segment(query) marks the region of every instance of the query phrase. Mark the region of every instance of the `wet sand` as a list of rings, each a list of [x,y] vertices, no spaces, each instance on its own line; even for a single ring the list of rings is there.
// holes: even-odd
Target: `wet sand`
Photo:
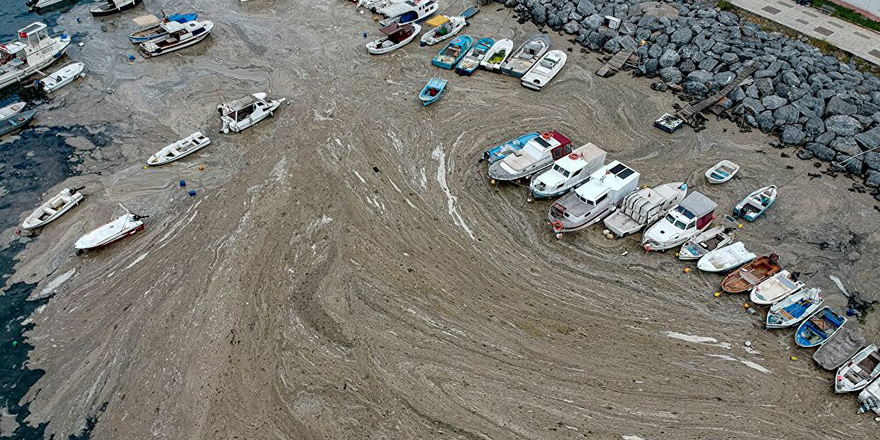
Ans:
[[[371,16],[340,0],[257,1],[216,11],[214,2],[196,1],[191,7],[217,24],[210,40],[193,48],[158,58],[128,63],[123,55],[133,51],[125,37],[141,10],[99,22],[87,17],[87,4],[60,19],[68,32],[89,34],[76,57],[90,66],[91,76],[64,94],[65,103],[45,115],[53,120],[73,120],[102,131],[111,139],[81,175],[58,187],[86,185],[87,201],[31,240],[11,281],[42,281],[36,294],[57,293],[33,319],[31,367],[47,370],[29,394],[32,423],[51,421],[47,432],[61,437],[81,430],[88,416],[99,416],[93,439],[192,438],[624,438],[865,438],[878,429],[870,417],[858,415],[855,395],[834,396],[829,373],[816,369],[808,351],[793,348],[792,331],[765,332],[760,318],[742,311],[743,296],[712,297],[722,278],[697,272],[668,254],[644,254],[636,237],[606,241],[599,226],[555,240],[545,221],[550,202],[528,203],[525,187],[489,185],[480,151],[530,130],[558,129],[578,144],[593,142],[641,173],[641,186],[684,180],[716,201],[720,218],[745,194],[768,183],[780,185],[780,199],[764,217],[737,233],[752,252],[779,252],[783,264],[825,291],[829,302],[841,310],[846,302],[827,277],[837,274],[849,288],[872,296],[878,289],[878,214],[869,195],[847,191],[854,182],[844,177],[810,179],[814,164],[782,156],[762,133],[740,133],[730,122],[712,122],[699,134],[687,128],[669,136],[650,125],[677,100],[623,73],[607,80],[594,76],[600,62],[554,34],[554,48],[574,48],[562,74],[541,93],[530,92],[514,79],[481,71],[467,79],[429,65],[438,48],[412,45],[385,56],[367,56],[362,32],[379,35]],[[239,135],[217,135],[217,89],[228,99],[261,90],[289,100],[273,118]],[[101,251],[75,256],[72,245],[79,236],[109,220],[117,202],[148,218],[145,231]],[[518,25],[508,10],[491,4],[472,20],[470,35],[521,38],[535,31],[534,24]],[[147,157],[163,146],[198,129],[212,137],[212,145],[189,158],[161,168],[141,169]],[[745,167],[731,184],[708,187],[701,173],[722,158]],[[440,102],[421,109],[416,96],[430,75],[451,79]],[[875,314],[859,329],[876,341],[880,327]],[[182,178],[199,194],[190,198],[176,183]],[[465,9],[465,2],[453,2],[448,14]]]

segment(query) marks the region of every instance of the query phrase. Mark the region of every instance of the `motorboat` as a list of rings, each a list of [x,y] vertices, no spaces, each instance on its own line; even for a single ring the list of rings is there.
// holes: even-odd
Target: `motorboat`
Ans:
[[[730,274],[722,281],[721,286],[723,291],[729,293],[743,293],[749,291],[753,288],[777,273],[781,270],[776,253],[761,257],[745,265],[735,272]]]
[[[424,33],[420,39],[420,46],[433,45],[450,38],[463,29],[468,22],[464,17],[458,16],[448,17],[444,15],[439,15],[425,21],[424,24],[432,28]]]
[[[15,102],[4,107],[0,108],[0,124],[4,124],[8,120],[12,119],[16,115],[20,113],[26,106],[26,102]]]
[[[429,105],[437,101],[441,96],[447,84],[447,80],[436,78],[431,78],[420,93],[419,98],[423,106]]]
[[[133,235],[144,228],[144,223],[140,220],[146,216],[138,216],[129,212],[118,217],[112,221],[82,236],[74,245],[77,250],[81,251],[99,248],[110,244],[128,236]]]
[[[803,289],[799,292],[789,296],[783,300],[772,305],[769,310],[766,317],[765,323],[766,329],[783,328],[790,327],[797,324],[820,308],[824,302],[824,298],[821,295],[821,289],[817,288],[811,288],[809,289]]]
[[[36,111],[34,110],[20,112],[0,122],[0,136],[2,136],[17,130],[23,128],[32,120],[36,113]]]
[[[96,17],[101,16],[107,16],[131,9],[140,4],[142,0],[107,0],[90,9],[91,14]]]
[[[743,242],[736,242],[726,246],[720,247],[704,255],[698,262],[697,267],[704,272],[721,273],[729,271],[739,267],[755,259],[756,255],[748,251]]]
[[[537,137],[540,133],[534,132],[525,134],[489,149],[483,152],[483,159],[487,160],[490,165],[501,160],[509,154],[520,149],[533,139]]]
[[[588,181],[560,199],[551,206],[548,216],[553,231],[558,234],[583,229],[602,220],[606,216],[615,210],[624,198],[638,188],[639,173],[619,161],[613,161],[592,174]]]
[[[35,22],[18,31],[18,40],[0,45],[0,90],[28,78],[56,61],[63,56],[70,44],[70,37],[64,34],[56,37],[49,36],[47,26],[40,22]]]
[[[804,283],[797,280],[795,276],[786,270],[782,270],[771,277],[751,289],[750,298],[753,303],[761,305],[769,305],[780,301],[790,295],[799,291],[804,287]]]
[[[860,392],[858,399],[861,404],[859,411],[861,413],[872,411],[880,416],[880,379],[877,379]]]
[[[805,348],[810,348],[819,346],[823,344],[845,325],[847,318],[835,312],[830,307],[824,307],[800,324],[795,333],[795,341],[798,346]]]
[[[642,244],[646,251],[664,251],[681,245],[710,226],[715,217],[713,212],[718,205],[700,192],[691,192],[680,204],[669,211],[666,216],[659,220],[654,225],[647,229],[643,235]]]
[[[365,45],[369,53],[376,55],[388,53],[404,46],[411,42],[421,30],[421,26],[417,24],[398,25],[396,22],[390,25],[379,29],[385,36],[371,42]]]
[[[509,56],[513,49],[513,42],[509,39],[502,39],[495,42],[487,52],[480,64],[483,68],[489,71],[494,71],[499,69]]]
[[[453,69],[466,54],[469,51],[473,44],[473,38],[468,35],[462,35],[456,37],[451,41],[432,60],[432,64],[435,66],[446,69]]]
[[[36,10],[48,8],[50,7],[69,0],[30,0],[26,3],[30,10]]]
[[[84,196],[78,191],[83,188],[66,188],[42,204],[26,218],[22,225],[22,229],[26,230],[30,230],[42,227],[51,222],[59,218],[65,213],[77,205],[83,200]]]
[[[679,252],[679,259],[684,261],[691,260],[698,260],[708,253],[725,246],[731,242],[733,238],[733,234],[732,229],[720,226],[709,229],[695,236],[683,244]]]
[[[260,92],[243,97],[230,102],[218,105],[218,109],[223,125],[221,131],[227,134],[231,132],[239,133],[261,121],[267,117],[275,115],[273,114],[286,99],[284,98],[277,100],[269,100],[266,93]]]
[[[738,204],[734,209],[734,215],[743,218],[748,221],[754,221],[768,209],[775,201],[777,194],[777,186],[771,185],[757,190],[751,193]]]
[[[860,390],[866,387],[867,385],[880,376],[880,354],[877,347],[873,344],[866,347],[854,356],[844,365],[840,367],[835,377],[835,392],[839,393],[852,392]]]
[[[52,93],[74,81],[76,78],[85,77],[85,65],[80,62],[72,62],[67,64],[58,70],[37,81],[37,86],[45,93]]]
[[[721,184],[730,181],[736,174],[739,170],[740,166],[728,160],[722,160],[706,171],[705,175],[708,182],[712,184]]]
[[[168,34],[167,29],[161,26],[162,23],[157,23],[130,34],[129,39],[133,44],[137,44],[164,37]],[[161,22],[169,22],[174,21],[182,24],[187,22],[196,20],[198,17],[198,13],[190,13],[188,14],[174,14],[167,17]],[[149,18],[155,16],[146,16]]]
[[[483,38],[478,41],[458,64],[455,69],[458,74],[470,76],[477,70],[480,65],[481,60],[485,57],[486,51],[493,45],[493,39],[489,38]]]
[[[164,37],[148,41],[140,44],[139,49],[142,55],[147,58],[161,55],[185,48],[198,43],[206,38],[210,33],[214,25],[212,21],[192,21],[181,23],[174,21],[159,24],[167,33]]]
[[[567,59],[567,54],[560,50],[550,50],[541,57],[538,62],[534,64],[522,78],[521,83],[524,87],[538,91],[542,90],[559,72],[565,64]]]
[[[570,154],[557,159],[550,168],[536,175],[530,184],[531,195],[536,199],[557,197],[589,181],[591,175],[604,165],[606,157],[605,151],[591,143],[587,143],[575,150]]]
[[[627,196],[621,204],[620,208],[604,219],[604,225],[612,233],[618,237],[622,237],[639,231],[650,226],[663,217],[686,197],[688,186],[683,182],[666,183],[653,188],[645,188]]]
[[[536,33],[531,36],[501,64],[500,71],[505,74],[512,76],[516,78],[521,78],[544,54],[549,49],[550,43],[550,38],[547,34],[541,33]]]
[[[531,176],[551,166],[554,161],[571,153],[572,149],[570,140],[559,132],[555,131],[545,132],[529,141],[522,149],[513,151],[500,160],[490,165],[488,169],[489,178],[499,181],[511,181]]]
[[[160,150],[149,158],[147,162],[148,166],[156,166],[166,164],[180,159],[194,153],[210,144],[210,139],[200,132],[195,132],[189,136],[168,145]]]
[[[439,5],[437,0],[408,0],[391,4],[383,8],[378,10],[378,13],[387,17],[387,18],[379,22],[380,27],[386,27],[393,23],[404,24],[421,22],[438,10]]]

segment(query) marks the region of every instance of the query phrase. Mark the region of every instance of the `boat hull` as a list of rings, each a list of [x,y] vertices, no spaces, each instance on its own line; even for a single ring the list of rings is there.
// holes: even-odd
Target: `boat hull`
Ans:
[[[189,47],[202,41],[210,35],[210,30],[198,36],[175,45],[164,48],[161,48],[154,51],[146,50],[142,44],[139,48],[142,55],[147,58],[155,57],[169,53]]]
[[[112,15],[131,9],[135,8],[143,0],[134,0],[133,2],[120,6],[113,8],[102,8],[100,7],[91,9],[90,12],[93,16],[98,17],[108,16]]]
[[[29,223],[29,220],[42,210],[44,206],[39,207],[35,213],[28,217],[22,225],[22,230],[31,230],[40,228],[56,220],[71,209],[79,204],[83,200],[84,196],[80,193],[75,193],[70,196],[72,200],[63,206],[62,209],[57,210],[54,214],[42,221],[38,221],[34,223]]]
[[[0,126],[0,136],[8,134],[25,127],[33,118],[37,112],[33,110],[22,112],[6,121]]]
[[[66,36],[61,37],[62,48],[55,53],[38,64],[15,72],[12,74],[7,74],[0,77],[0,91],[4,88],[18,83],[38,73],[42,69],[58,61],[65,53],[70,43],[70,37]]]

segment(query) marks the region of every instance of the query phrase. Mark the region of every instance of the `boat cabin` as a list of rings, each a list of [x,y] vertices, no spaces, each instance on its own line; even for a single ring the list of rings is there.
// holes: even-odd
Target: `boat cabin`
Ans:
[[[698,192],[693,192],[688,196],[666,216],[665,220],[678,229],[683,230],[702,229],[714,220],[714,209],[718,206],[715,202],[709,199],[704,195]]]
[[[388,36],[388,41],[397,44],[411,36],[414,30],[413,26],[408,24],[406,25],[400,25],[397,23],[393,23],[380,29],[380,32]]]
[[[530,60],[538,56],[545,47],[544,45],[537,41],[532,41],[525,44],[522,51],[518,54],[518,58],[526,60]]]
[[[439,7],[436,0],[409,0],[393,4],[378,11],[390,20],[398,21],[401,23],[407,23],[414,22],[431,13]]]
[[[29,57],[33,54],[38,54],[43,48],[54,44],[54,40],[49,36],[47,26],[43,23],[39,22],[35,22],[18,31],[18,41],[14,41],[0,46],[0,64],[6,64],[17,65],[27,62]]]
[[[640,174],[618,161],[615,161],[591,175],[591,181],[575,190],[580,201],[590,207],[600,206],[610,195],[614,202],[618,202],[626,195],[634,191],[637,187]],[[618,197],[614,197],[620,193],[625,191],[626,193]]]
[[[238,122],[247,119],[256,109],[258,105],[264,106],[267,104],[262,100],[257,98],[252,95],[248,95],[248,96],[236,99],[227,104],[223,105],[218,109],[222,116],[231,118],[233,121]]]
[[[554,189],[563,187],[567,183],[585,182],[590,179],[590,175],[596,171],[604,164],[606,156],[606,152],[592,143],[588,143],[575,150],[570,154],[556,160],[550,169],[536,177],[535,182],[535,189],[542,191],[549,188]]]
[[[538,63],[538,67],[539,67],[548,71],[552,71],[553,69],[561,60],[560,56],[555,55],[555,51],[551,51],[551,54],[545,57]]]

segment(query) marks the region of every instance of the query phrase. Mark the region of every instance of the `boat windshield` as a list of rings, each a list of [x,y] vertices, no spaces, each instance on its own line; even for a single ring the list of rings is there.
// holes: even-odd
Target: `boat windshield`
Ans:
[[[480,56],[485,54],[486,52],[486,48],[482,47],[479,47],[475,49],[474,54],[476,56]]]
[[[553,165],[553,170],[564,177],[568,178],[570,176],[570,172],[564,169],[558,165]]]
[[[666,221],[674,225],[676,221],[674,216],[671,214],[667,214],[665,218]]]
[[[674,224],[677,228],[682,230],[686,229],[686,225],[683,222],[679,221],[675,221]]]

